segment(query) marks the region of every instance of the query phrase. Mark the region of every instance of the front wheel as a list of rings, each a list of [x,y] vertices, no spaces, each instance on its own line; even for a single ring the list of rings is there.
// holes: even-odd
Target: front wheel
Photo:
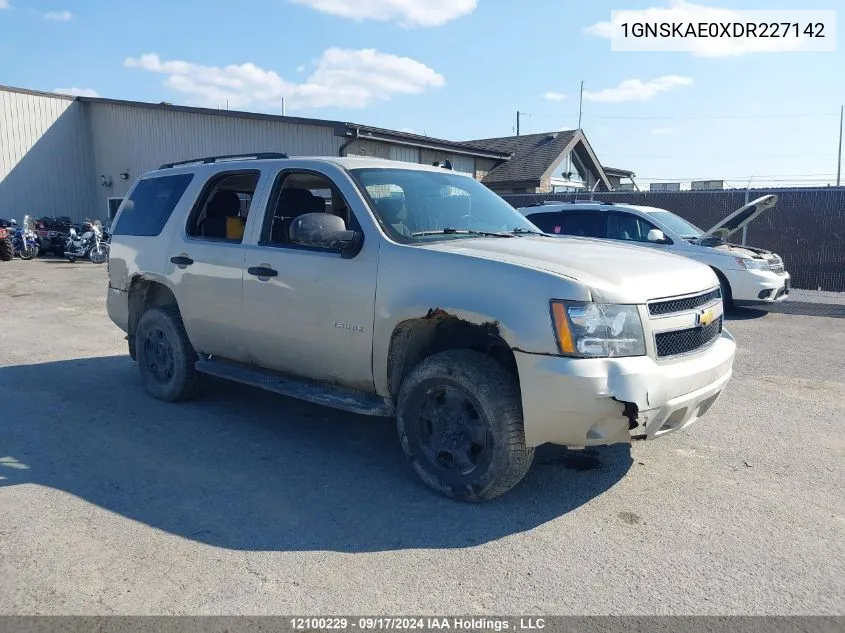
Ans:
[[[39,250],[37,246],[29,246],[21,249],[20,254],[21,259],[26,260],[30,260],[35,258],[38,254]]]
[[[403,449],[417,474],[428,486],[449,497],[464,501],[478,501],[499,496],[517,485],[527,473],[533,460],[534,447],[526,447],[520,395],[516,381],[500,363],[480,353],[468,350],[451,350],[427,357],[405,379],[400,390],[397,407],[397,426]]]
[[[107,260],[108,256],[108,249],[104,244],[94,245],[89,253],[89,260],[96,264],[102,264]]]

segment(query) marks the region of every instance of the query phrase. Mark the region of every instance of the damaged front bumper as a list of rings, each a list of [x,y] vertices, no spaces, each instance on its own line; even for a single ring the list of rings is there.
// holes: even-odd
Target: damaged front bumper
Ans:
[[[551,443],[572,446],[588,446],[618,443],[641,437],[653,438],[685,427],[699,419],[716,401],[731,376],[736,346],[733,338],[726,330],[710,347],[699,353],[667,361],[658,362],[647,356],[619,358],[583,359],[515,352],[521,385],[526,441],[529,446]]]

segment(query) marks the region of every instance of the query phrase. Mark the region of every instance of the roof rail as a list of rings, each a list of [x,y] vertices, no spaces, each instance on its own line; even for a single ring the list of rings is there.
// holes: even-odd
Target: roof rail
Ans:
[[[266,159],[284,159],[289,158],[288,154],[276,152],[260,152],[256,153],[225,155],[205,157],[163,164],[158,169],[165,169],[172,168],[176,166],[198,163],[207,164],[211,164],[222,160],[253,159],[261,160]]]

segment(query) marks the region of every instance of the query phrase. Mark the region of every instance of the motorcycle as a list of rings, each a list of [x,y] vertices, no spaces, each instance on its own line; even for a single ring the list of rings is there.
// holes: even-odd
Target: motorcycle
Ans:
[[[38,255],[39,249],[39,244],[38,237],[30,220],[29,216],[25,216],[23,225],[18,225],[14,219],[11,220],[11,228],[13,231],[11,238],[14,254],[19,256],[24,260],[29,260],[33,259]]]
[[[72,264],[78,259],[86,257],[92,262],[98,264],[105,263],[108,258],[109,244],[103,240],[103,232],[102,225],[99,220],[92,222],[86,219],[81,225],[79,231],[74,227],[70,227],[69,236],[64,246],[64,255]]]

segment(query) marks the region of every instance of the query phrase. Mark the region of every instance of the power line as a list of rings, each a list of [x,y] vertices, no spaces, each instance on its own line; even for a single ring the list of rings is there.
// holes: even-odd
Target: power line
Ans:
[[[765,119],[792,118],[807,118],[838,117],[839,113],[789,113],[785,114],[777,114],[767,115],[763,114],[755,115],[701,115],[679,116],[618,116],[614,115],[600,116],[594,116],[586,114],[584,116],[588,118],[607,120],[689,120],[712,119]]]
[[[736,153],[714,155],[694,154],[694,158],[720,159],[733,158],[805,158],[811,156],[837,156],[836,153],[803,152],[805,153],[787,154],[773,154],[769,153],[757,154],[734,154]],[[631,154],[602,153],[603,157],[627,158],[634,157],[640,159],[689,159],[691,154],[679,155],[651,155],[639,153]]]

